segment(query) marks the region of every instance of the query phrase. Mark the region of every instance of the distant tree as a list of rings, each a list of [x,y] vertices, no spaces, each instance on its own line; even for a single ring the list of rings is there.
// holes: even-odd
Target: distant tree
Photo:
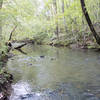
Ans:
[[[56,23],[56,27],[55,34],[59,40],[59,30],[58,23],[58,19],[57,17]],[[55,0],[53,0],[53,4],[54,8],[55,12],[54,10],[56,16],[57,14],[57,1]]]
[[[86,8],[85,1],[84,0],[80,0],[83,13],[85,17],[87,22],[90,29],[93,34],[93,35],[95,38],[97,43],[100,45],[100,37],[97,33],[93,25],[87,10]]]
[[[62,13],[64,14],[65,13],[65,9],[64,0],[62,0]],[[65,16],[63,18],[64,20],[64,24],[65,30],[67,33],[67,26]]]
[[[3,0],[0,0],[0,10],[2,8]]]

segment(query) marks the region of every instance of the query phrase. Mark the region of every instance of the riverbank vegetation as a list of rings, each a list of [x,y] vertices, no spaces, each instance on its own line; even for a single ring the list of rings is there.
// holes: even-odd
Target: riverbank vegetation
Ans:
[[[8,41],[10,36],[11,31],[16,27],[16,28],[13,33],[12,38],[12,40],[24,40],[31,39],[40,44],[45,44],[60,45],[64,45],[66,46],[70,44],[79,44],[76,46],[82,47],[87,46],[88,48],[97,47],[96,41],[91,33],[84,15],[82,11],[81,6],[80,0],[35,0],[24,0],[24,2],[21,0],[3,0],[2,7],[2,8],[0,11],[0,15],[2,30],[2,37],[4,41]],[[85,0],[86,7],[94,27],[98,35],[99,33],[100,35],[100,1],[98,0],[89,0]]]

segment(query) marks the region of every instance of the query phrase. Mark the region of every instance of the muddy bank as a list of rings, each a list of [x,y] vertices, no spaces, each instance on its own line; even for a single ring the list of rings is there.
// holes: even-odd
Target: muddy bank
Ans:
[[[0,100],[9,100],[9,98],[11,91],[11,84],[13,80],[13,76],[9,73],[6,71],[4,67],[5,67],[8,60],[8,56],[6,54],[2,54],[0,58]]]
[[[37,42],[31,39],[25,39],[21,40],[18,40],[20,41],[16,40],[12,41],[12,44],[18,43],[20,45],[23,43],[29,44],[33,44],[34,46],[34,44],[41,45],[48,45],[58,47],[66,47],[74,49],[100,49],[100,46],[96,43],[91,40],[85,42],[83,41],[76,42],[74,41],[75,42],[71,41],[66,41],[63,39],[58,41],[58,39],[53,39],[47,42]]]
[[[4,73],[3,71],[0,75],[0,100],[9,100],[9,98],[11,91],[11,84],[13,80],[13,76],[10,74],[4,71]]]

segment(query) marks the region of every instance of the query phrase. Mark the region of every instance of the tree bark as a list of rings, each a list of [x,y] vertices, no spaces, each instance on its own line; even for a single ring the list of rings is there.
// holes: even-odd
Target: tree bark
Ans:
[[[97,33],[93,25],[87,10],[86,8],[85,1],[84,0],[80,0],[83,13],[85,17],[89,27],[92,33],[95,38],[97,43],[100,45],[100,37]]]

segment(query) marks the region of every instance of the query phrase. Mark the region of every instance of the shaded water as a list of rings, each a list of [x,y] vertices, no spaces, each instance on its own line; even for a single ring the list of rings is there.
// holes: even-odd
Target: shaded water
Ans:
[[[12,86],[13,90],[11,95],[10,100],[100,100],[100,55],[98,52],[83,50],[74,50],[66,48],[59,48],[47,46],[36,46],[28,45],[21,49],[24,51],[23,54],[16,50],[10,52],[16,55],[8,60],[7,67],[8,71],[14,76],[14,82]]]

